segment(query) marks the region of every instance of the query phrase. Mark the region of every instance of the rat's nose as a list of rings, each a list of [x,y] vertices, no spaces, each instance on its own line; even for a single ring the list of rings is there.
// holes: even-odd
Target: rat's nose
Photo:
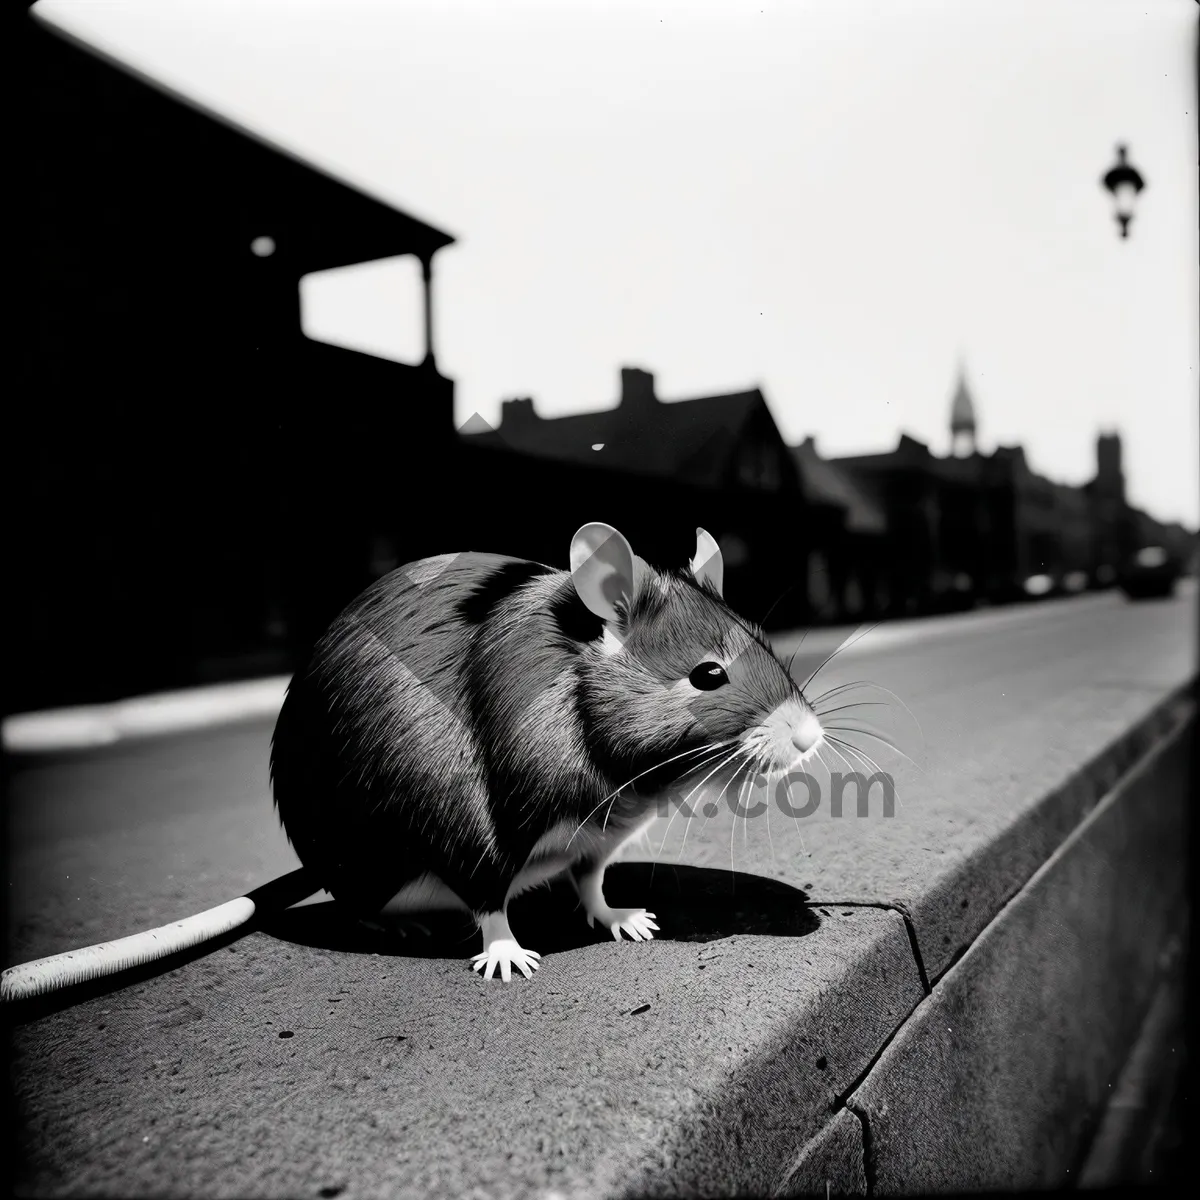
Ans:
[[[821,725],[815,714],[809,712],[802,717],[793,730],[791,737],[792,744],[801,753],[807,753],[820,740],[822,733]]]

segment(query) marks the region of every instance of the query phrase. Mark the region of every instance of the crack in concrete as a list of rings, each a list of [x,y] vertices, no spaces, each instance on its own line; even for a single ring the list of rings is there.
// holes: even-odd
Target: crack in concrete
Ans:
[[[931,984],[923,960],[913,920],[906,906],[897,901],[889,903],[857,900],[853,901],[811,900],[805,903],[805,907],[817,909],[824,908],[870,908],[896,912],[903,920],[917,971],[925,996],[931,993]]]
[[[876,1190],[876,1178],[877,1174],[872,1131],[869,1119],[865,1112],[847,1103],[846,1107],[860,1123],[863,1147],[863,1156],[862,1161],[864,1178],[866,1183],[866,1193],[867,1197],[874,1197]]]
[[[877,1168],[871,1123],[867,1112],[853,1103],[851,1098],[870,1074],[884,1053],[911,1019],[916,1010],[931,995],[931,986],[924,964],[911,915],[905,906],[897,902],[890,903],[859,901],[810,901],[808,907],[869,908],[895,912],[902,918],[910,944],[910,948],[923,990],[923,997],[898,1022],[864,1068],[844,1091],[835,1098],[834,1110],[847,1109],[858,1121],[861,1127],[863,1150],[863,1173],[866,1184],[866,1196],[871,1197],[876,1194]]]
[[[897,1023],[862,1070],[844,1091],[835,1097],[834,1112],[845,1109],[852,1113],[861,1125],[863,1144],[863,1168],[867,1196],[874,1196],[877,1174],[872,1130],[868,1114],[852,1102],[851,1098],[870,1074],[882,1056],[898,1035],[905,1028],[920,1005],[925,1002],[932,992],[924,965],[911,916],[904,906],[898,903],[890,903],[859,901],[810,901],[807,907],[850,908],[870,908],[896,912],[904,922],[913,958],[923,989],[923,996]]]
[[[1038,875],[1035,871],[1033,876],[1021,882],[1001,903],[982,930],[959,950],[931,983],[923,961],[913,919],[906,906],[899,902],[818,899],[806,901],[805,907],[816,909],[870,908],[896,912],[904,922],[914,961],[924,992],[922,999],[901,1019],[865,1067],[846,1090],[835,1097],[834,1112],[845,1109],[854,1115],[861,1127],[863,1150],[863,1171],[868,1198],[876,1195],[878,1167],[871,1123],[867,1111],[852,1100],[853,1095],[863,1084],[890,1045],[907,1025],[918,1008],[931,996],[932,990],[998,920]],[[1154,751],[1175,736],[1187,722],[1194,719],[1193,694],[1200,691],[1199,677],[1172,694],[1147,718],[1088,764],[1098,794],[1071,834],[1086,821],[1107,795],[1142,766]],[[1123,753],[1130,760],[1120,764],[1116,780],[1100,780],[1097,768]],[[1069,834],[1047,858],[1049,863],[1070,839]]]
[[[916,1011],[931,995],[931,988],[921,957],[911,916],[900,903],[819,900],[807,902],[809,907],[875,908],[896,911],[905,921],[915,960],[926,994],[899,1022],[865,1068],[846,1091],[835,1098],[834,1111],[844,1108],[852,1113],[860,1123],[863,1141],[863,1168],[868,1196],[875,1196],[877,1185],[878,1165],[871,1123],[867,1110],[851,1099],[871,1073],[888,1047],[912,1019]],[[1168,729],[1150,737],[1148,746],[1138,747],[1141,751],[1109,787],[1102,789],[1100,797],[1079,822],[1084,824],[1107,795],[1142,767],[1152,754],[1180,732],[1182,728],[1195,719],[1194,710],[1189,704]],[[1002,919],[1008,908],[1030,887],[1038,872],[1017,887],[1003,901],[980,933],[960,949],[932,983],[939,983],[994,924]],[[1047,864],[1060,854],[1072,835],[1068,836],[1047,858]]]

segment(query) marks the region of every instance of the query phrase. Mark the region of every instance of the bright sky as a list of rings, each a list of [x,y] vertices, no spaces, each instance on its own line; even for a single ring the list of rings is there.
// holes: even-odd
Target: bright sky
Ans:
[[[1093,472],[1095,432],[1113,425],[1122,431],[1131,500],[1162,518],[1200,524],[1200,202],[1197,195],[1196,6],[1193,0],[868,0],[541,0],[41,0],[37,13],[169,86],[460,239],[436,258],[438,366],[457,383],[456,424],[476,412],[495,424],[501,397],[530,394],[544,417],[616,403],[621,364],[651,369],[666,399],[760,385],[787,441],[814,434],[824,455],[892,448],[902,429],[944,452],[959,357],[976,400],[981,448],[1021,442],[1035,470],[1077,484]],[[404,360],[420,356],[420,308],[412,259],[399,259],[305,281],[305,328],[311,335]],[[1128,240],[1121,241],[1101,178],[1121,140],[1147,181]]]

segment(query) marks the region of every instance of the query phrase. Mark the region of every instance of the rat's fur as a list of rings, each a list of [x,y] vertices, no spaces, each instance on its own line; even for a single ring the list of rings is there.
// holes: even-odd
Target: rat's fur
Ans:
[[[337,618],[290,685],[272,740],[271,775],[279,816],[297,853],[335,898],[362,917],[378,913],[405,885],[424,880],[427,896],[446,889],[478,918],[503,913],[512,894],[567,868],[577,881],[591,873],[601,911],[600,874],[616,846],[651,817],[655,794],[698,763],[718,761],[698,751],[719,741],[744,745],[782,767],[782,752],[769,723],[783,710],[791,722],[808,705],[759,630],[727,607],[711,580],[639,566],[636,583],[618,604],[619,621],[607,623],[584,603],[572,573],[502,556],[471,553],[424,560],[381,577]],[[689,684],[689,672],[708,660],[726,666],[729,683],[710,692]]]

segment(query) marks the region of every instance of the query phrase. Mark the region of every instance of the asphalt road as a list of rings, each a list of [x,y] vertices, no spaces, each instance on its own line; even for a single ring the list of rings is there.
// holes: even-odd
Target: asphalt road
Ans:
[[[618,887],[648,886],[663,934],[654,945],[615,945],[569,922],[556,891],[523,899],[513,927],[546,957],[534,981],[486,985],[466,965],[475,944],[449,928],[427,943],[385,944],[339,929],[320,896],[298,917],[21,1027],[14,1043],[22,1194],[222,1195],[383,1194],[394,1188],[470,1190],[493,1172],[525,1189],[605,1178],[606,1138],[656,1140],[654,1119],[611,1127],[616,1079],[657,1053],[659,1114],[695,1100],[720,1056],[697,1037],[629,1043],[609,1024],[670,989],[675,952],[662,945],[732,937],[754,947],[810,932],[821,904],[921,900],[1072,772],[1195,672],[1195,594],[1189,586],[1172,601],[1131,604],[1115,593],[881,627],[821,667],[808,692],[851,747],[826,767],[871,764],[893,774],[897,815],[856,818],[852,792],[838,821],[825,803],[806,821],[769,807],[761,819],[737,821],[723,803],[710,819],[658,821],[634,858],[658,860],[656,882],[640,867],[617,876]],[[240,895],[298,865],[273,814],[267,785],[268,720],[12,763],[8,802],[8,964],[147,929]],[[977,928],[957,894],[929,909],[918,929],[931,975]],[[819,666],[840,636],[823,630],[804,637],[794,664],[800,680]],[[504,1124],[548,1105],[538,1130],[506,1133]],[[514,1169],[514,1144],[538,1160]],[[592,1013],[582,1034],[575,1026],[580,1004]],[[798,637],[778,639],[787,654]]]

